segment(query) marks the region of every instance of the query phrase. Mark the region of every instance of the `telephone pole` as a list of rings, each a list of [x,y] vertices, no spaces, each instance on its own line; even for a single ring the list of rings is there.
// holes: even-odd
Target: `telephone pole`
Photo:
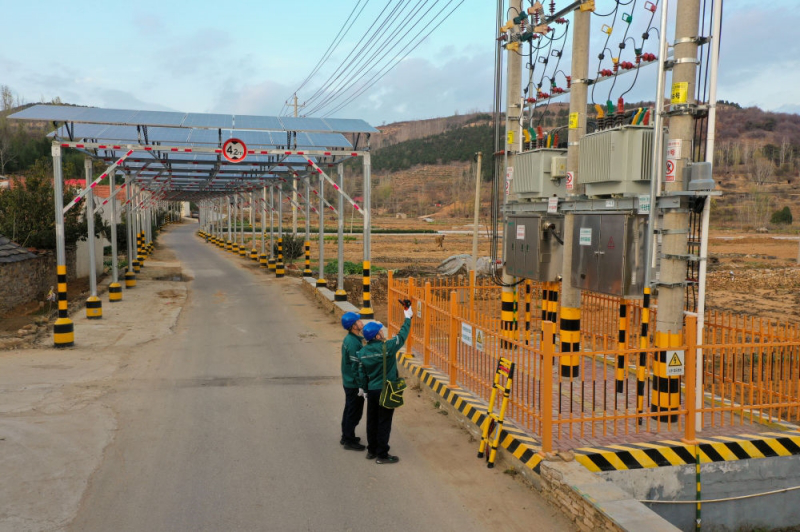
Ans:
[[[578,185],[580,177],[578,173],[580,152],[579,141],[586,131],[586,125],[590,28],[592,11],[578,6],[574,13],[573,26],[573,49],[571,74],[572,84],[569,105],[569,128],[568,132],[567,169],[568,175],[572,175],[572,189],[567,191],[568,198],[575,199],[582,192],[582,188]],[[566,212],[564,222],[564,243],[563,250],[560,325],[561,353],[580,352],[581,290],[571,286],[571,273],[573,268],[572,243],[574,239],[575,215],[571,212]],[[580,356],[574,355],[567,357],[560,357],[560,373],[562,377],[578,377],[580,372]]]
[[[506,180],[505,185],[504,204],[508,203],[512,188],[513,170],[515,155],[521,151],[521,141],[520,122],[522,114],[521,89],[521,79],[522,55],[510,49],[507,54],[508,62],[507,66],[506,117],[505,162]],[[501,321],[502,335],[510,340],[514,338],[517,325],[515,315],[514,288],[515,278],[507,274],[504,262],[504,268],[502,277],[501,310]],[[522,0],[510,0],[508,13],[522,13]],[[506,234],[509,226],[505,225],[504,238],[513,238],[513,236]],[[504,239],[503,250],[506,247]]]
[[[658,310],[654,343],[659,348],[653,366],[653,399],[651,403],[651,412],[671,412],[680,408],[680,378],[667,376],[669,348],[677,349],[682,343],[685,298],[686,266],[688,258],[688,198],[681,195],[680,209],[664,210],[662,230],[662,249],[660,275],[658,283]],[[692,159],[695,121],[693,112],[696,103],[695,94],[700,6],[700,0],[679,0],[676,11],[676,17],[670,110],[670,141],[681,148],[680,158],[674,159],[674,173],[666,178],[663,194],[667,196],[685,191],[684,170]],[[677,420],[677,414],[659,415],[661,421]],[[658,94],[657,98],[663,98],[663,94]]]

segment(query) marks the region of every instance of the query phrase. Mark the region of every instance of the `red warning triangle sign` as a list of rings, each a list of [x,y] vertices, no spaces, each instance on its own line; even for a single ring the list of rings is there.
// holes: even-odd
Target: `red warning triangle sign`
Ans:
[[[614,249],[615,247],[613,240],[613,237],[610,237],[607,245],[608,249]]]

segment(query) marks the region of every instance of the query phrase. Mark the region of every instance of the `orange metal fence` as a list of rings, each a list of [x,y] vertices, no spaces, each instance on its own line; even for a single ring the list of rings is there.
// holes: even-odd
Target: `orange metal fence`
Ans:
[[[582,293],[580,373],[575,377],[561,377],[558,370],[560,356],[577,356],[558,352],[557,324],[542,320],[542,285],[528,281],[517,286],[517,326],[512,339],[500,332],[500,287],[472,276],[459,279],[434,279],[424,282],[412,278],[395,279],[389,274],[389,332],[396,333],[403,319],[401,307],[391,303],[409,297],[416,312],[406,349],[426,365],[447,373],[452,386],[464,387],[487,401],[491,392],[493,374],[500,356],[516,362],[517,370],[507,415],[520,425],[541,437],[544,449],[591,443],[591,439],[679,431],[684,438],[694,439],[696,429],[766,421],[792,421],[800,419],[800,329],[717,312],[707,314],[703,345],[696,345],[696,318],[688,316],[678,344],[666,351],[652,346],[652,329],[643,343],[640,338],[642,301],[624,301],[614,297]],[[683,352],[685,374],[670,381],[675,394],[665,401],[653,375],[663,373],[672,352]],[[701,398],[696,401],[696,357],[700,355]],[[621,324],[625,325],[625,342],[619,342]],[[626,320],[620,321],[620,305],[624,305]],[[650,309],[650,324],[655,324],[654,309]],[[670,404],[668,410],[658,405]]]

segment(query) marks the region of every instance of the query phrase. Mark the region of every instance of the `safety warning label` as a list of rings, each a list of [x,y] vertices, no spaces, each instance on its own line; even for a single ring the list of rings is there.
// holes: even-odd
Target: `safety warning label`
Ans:
[[[667,376],[681,376],[685,374],[685,366],[684,362],[685,358],[685,351],[667,351],[667,373],[666,371]]]

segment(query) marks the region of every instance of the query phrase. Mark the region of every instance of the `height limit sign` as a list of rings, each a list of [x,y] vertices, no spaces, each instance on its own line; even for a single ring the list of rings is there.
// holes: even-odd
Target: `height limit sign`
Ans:
[[[222,149],[223,155],[225,159],[232,163],[238,163],[243,161],[247,154],[247,147],[240,139],[232,138],[224,142]]]

